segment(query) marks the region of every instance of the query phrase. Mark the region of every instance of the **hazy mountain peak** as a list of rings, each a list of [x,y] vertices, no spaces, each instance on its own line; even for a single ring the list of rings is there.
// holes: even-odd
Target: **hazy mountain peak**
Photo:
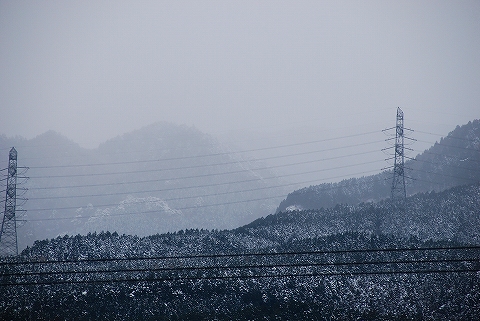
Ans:
[[[132,149],[136,150],[144,148],[148,150],[168,147],[169,148],[180,148],[185,147],[190,149],[194,149],[199,146],[208,147],[210,148],[217,143],[211,136],[202,132],[193,126],[179,125],[168,122],[156,122],[141,128],[118,136],[108,140],[99,146],[98,150],[119,149]]]
[[[45,146],[53,146],[68,145],[72,145],[76,148],[81,148],[80,145],[58,132],[53,130],[50,130],[38,135],[29,141],[30,144],[44,147]]]

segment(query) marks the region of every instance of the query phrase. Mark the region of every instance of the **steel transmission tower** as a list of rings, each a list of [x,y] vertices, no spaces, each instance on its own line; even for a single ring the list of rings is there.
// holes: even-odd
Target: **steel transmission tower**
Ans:
[[[405,147],[405,139],[416,141],[413,139],[405,136],[405,130],[412,131],[412,130],[404,127],[404,113],[398,106],[397,108],[396,123],[395,127],[384,130],[384,131],[388,130],[395,129],[395,142],[393,147],[394,151],[393,160],[394,160],[393,171],[393,176],[391,190],[391,200],[402,201],[406,200],[405,165],[405,158],[412,159],[405,155],[405,150],[412,150],[409,148]]]
[[[405,171],[404,162],[405,156],[404,149],[405,151],[404,142],[404,117],[403,112],[398,106],[397,110],[395,131],[396,133],[394,149],[395,154],[394,156],[394,160],[393,177],[391,191],[391,197],[393,200],[406,199]]]
[[[17,194],[16,188],[17,182],[17,151],[13,146],[9,153],[9,157],[5,203],[5,208],[2,226],[0,233],[0,256],[5,256],[18,255],[17,234],[16,204]]]

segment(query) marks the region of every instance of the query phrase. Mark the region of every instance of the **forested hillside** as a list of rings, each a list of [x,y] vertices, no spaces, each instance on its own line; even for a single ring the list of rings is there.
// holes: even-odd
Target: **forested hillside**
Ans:
[[[480,314],[479,262],[480,184],[456,187],[439,193],[419,194],[409,198],[402,208],[388,201],[307,211],[293,211],[271,215],[234,230],[204,230],[192,229],[143,237],[107,232],[61,237],[37,242],[23,251],[19,258],[4,259],[0,264],[2,278],[0,310],[4,319],[79,319],[205,320],[254,319],[279,320],[304,319],[327,320],[334,318],[345,320],[471,320]]]
[[[421,192],[440,191],[459,185],[475,183],[480,181],[480,120],[474,120],[462,126],[458,126],[451,132],[430,148],[414,158],[405,162],[407,190],[407,195],[413,195]],[[308,187],[292,192],[279,205],[277,212],[298,209],[316,209],[330,207],[340,204],[356,205],[361,202],[376,201],[390,197],[392,171],[386,171],[378,174],[359,178],[346,179],[337,183],[322,184]]]
[[[0,311],[1,319],[140,320],[243,320],[247,319],[284,320],[300,319],[323,320],[339,319],[344,320],[474,320],[480,311],[480,280],[478,274],[478,259],[479,249],[452,242],[424,242],[414,239],[402,239],[389,236],[370,236],[365,234],[349,233],[286,243],[268,249],[261,255],[226,256],[221,253],[238,253],[246,251],[229,242],[237,238],[234,232],[189,232],[185,234],[154,236],[142,239],[106,233],[81,237],[62,238],[37,244],[21,256],[25,261],[36,260],[44,263],[2,265],[4,277],[1,288]],[[158,255],[163,253],[174,253],[179,259]],[[217,253],[206,257],[205,253]]]
[[[382,233],[398,235],[402,237],[415,236],[421,239],[442,239],[455,240],[480,244],[479,232],[480,222],[480,183],[475,184],[459,186],[440,192],[420,193],[410,197],[403,203],[396,203],[388,199],[375,203],[362,203],[356,206],[348,205],[340,205],[330,208],[323,208],[316,210],[306,210],[281,212],[253,222],[246,227],[253,227],[257,230],[265,229],[265,233],[270,233],[275,225],[275,235],[281,231],[280,235],[287,234],[294,239],[350,231],[358,231],[378,234]]]

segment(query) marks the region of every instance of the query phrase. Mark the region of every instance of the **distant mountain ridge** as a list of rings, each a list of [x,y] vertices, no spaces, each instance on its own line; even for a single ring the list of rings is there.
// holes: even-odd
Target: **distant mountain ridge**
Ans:
[[[287,190],[279,187],[275,175],[254,162],[240,162],[212,137],[192,127],[167,123],[156,123],[111,139],[94,149],[85,149],[55,131],[49,131],[30,140],[0,136],[0,164],[6,167],[10,146],[16,146],[18,153],[18,165],[30,167],[27,174],[30,178],[24,186],[29,189],[26,196],[29,200],[25,205],[27,223],[19,229],[19,240],[21,248],[37,239],[49,238],[57,235],[98,232],[115,229],[118,233],[146,235],[189,228],[234,228],[260,217],[273,212],[280,199],[271,196],[285,195]]]
[[[441,191],[451,187],[478,182],[480,181],[480,120],[474,120],[462,126],[458,126],[445,137],[421,154],[417,155],[414,160],[409,160],[405,162],[407,181],[407,194],[412,195],[422,192]],[[392,171],[385,171],[378,174],[364,177],[347,179],[337,183],[327,183],[303,188],[292,192],[278,205],[277,212],[300,209],[317,209],[335,206],[337,204],[347,204],[354,205],[362,202],[377,201],[390,197]]]

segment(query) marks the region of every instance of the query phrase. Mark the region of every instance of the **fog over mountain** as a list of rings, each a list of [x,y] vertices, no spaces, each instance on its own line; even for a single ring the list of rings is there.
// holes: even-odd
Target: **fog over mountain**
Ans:
[[[22,248],[37,239],[49,238],[57,235],[107,231],[137,235],[148,235],[187,228],[210,228],[223,229],[236,227],[273,212],[278,203],[288,190],[265,165],[253,160],[238,159],[212,137],[192,127],[175,125],[168,123],[157,123],[104,142],[97,149],[84,149],[56,132],[50,131],[30,140],[19,138],[0,137],[1,164],[6,164],[10,146],[17,146],[19,166],[27,166],[29,180],[18,186],[28,188],[25,217],[18,217],[28,221],[18,229],[19,241]]]
[[[480,98],[480,20],[480,3],[474,0],[437,2],[399,1],[287,1],[194,1],[95,1],[85,0],[80,2],[0,1],[0,104],[1,108],[0,131],[8,136],[20,135],[30,139],[48,130],[55,130],[85,147],[94,148],[109,139],[159,121],[193,125],[206,133],[222,135],[229,131],[258,133],[293,127],[290,135],[296,135],[307,126],[317,137],[341,127],[348,127],[348,134],[356,134],[357,129],[371,123],[380,123],[381,128],[389,127],[386,121],[397,106],[402,107],[414,123],[412,128],[441,134],[457,125],[478,117],[478,102]]]

